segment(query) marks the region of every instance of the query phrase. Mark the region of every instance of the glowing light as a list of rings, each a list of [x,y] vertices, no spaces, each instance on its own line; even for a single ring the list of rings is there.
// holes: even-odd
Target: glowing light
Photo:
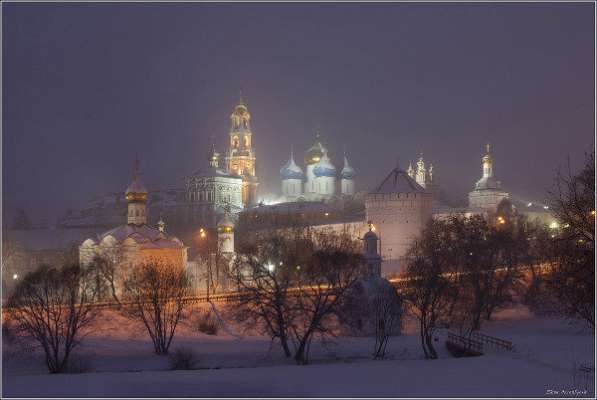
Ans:
[[[548,209],[550,208],[546,205],[542,207],[547,210]]]
[[[206,237],[206,233],[204,229],[202,227],[199,231],[199,235],[201,239],[204,239]]]
[[[275,269],[275,265],[273,263],[269,263],[265,265],[265,267],[269,272],[273,272]]]
[[[527,204],[527,207],[531,207],[533,204],[534,203],[530,202]]]
[[[16,274],[13,274],[13,280],[19,279],[18,278],[18,274],[14,273]]]
[[[329,216],[329,213],[327,212],[323,215],[328,216]]]
[[[375,232],[376,231],[376,227],[372,224],[371,225],[371,231]]]
[[[552,221],[549,226],[549,228],[554,229],[556,229],[560,226],[559,225],[556,221]]]
[[[504,224],[506,223],[505,219],[501,216],[500,215],[497,219],[498,224]]]
[[[596,215],[596,211],[594,210],[592,210],[591,213],[592,216],[595,216]]]

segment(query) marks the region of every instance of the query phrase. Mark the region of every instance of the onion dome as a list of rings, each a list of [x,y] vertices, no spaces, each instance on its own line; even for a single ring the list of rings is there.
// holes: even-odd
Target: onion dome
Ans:
[[[341,178],[344,179],[353,179],[355,174],[355,172],[353,168],[349,165],[346,155],[344,157],[344,165],[342,170],[341,171]]]
[[[239,93],[239,101],[238,103],[235,107],[232,113],[232,116],[245,116],[250,119],[250,114],[247,107],[244,102],[242,95],[242,91],[240,92]]]
[[[125,191],[125,197],[127,202],[146,202],[148,194],[147,190],[141,182],[138,176],[139,161],[135,159],[133,181]]]
[[[304,175],[302,170],[295,162],[293,157],[293,153],[291,150],[291,154],[290,158],[284,166],[280,169],[280,173],[283,179],[303,179]]]
[[[234,229],[234,224],[227,213],[225,213],[222,218],[218,223],[217,228],[219,233],[229,233],[233,231]]]
[[[316,177],[336,177],[336,169],[331,162],[325,149],[321,158],[314,168],[313,172]]]
[[[306,153],[304,159],[305,163],[308,165],[313,165],[318,163],[321,159],[323,155],[326,150],[322,144],[319,138],[319,132],[316,135],[316,141]]]

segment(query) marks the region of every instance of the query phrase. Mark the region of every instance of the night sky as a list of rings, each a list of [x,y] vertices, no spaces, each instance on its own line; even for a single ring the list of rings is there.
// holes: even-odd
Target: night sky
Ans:
[[[124,190],[129,183],[134,157],[140,157],[143,182],[151,189],[182,186],[182,178],[205,165],[211,134],[222,154],[227,143],[230,115],[241,87],[251,114],[261,198],[280,191],[279,170],[294,145],[297,163],[313,141],[318,126],[335,165],[340,168],[344,144],[357,175],[357,190],[370,190],[381,181],[398,160],[404,168],[421,153],[434,164],[436,182],[454,198],[463,198],[480,176],[483,144],[490,141],[494,150],[494,171],[506,189],[524,198],[542,200],[557,167],[571,157],[575,165],[594,144],[594,4],[288,4],[9,4],[3,6],[3,144],[3,207],[24,207],[32,217],[53,220],[68,207],[79,208],[98,194]]]

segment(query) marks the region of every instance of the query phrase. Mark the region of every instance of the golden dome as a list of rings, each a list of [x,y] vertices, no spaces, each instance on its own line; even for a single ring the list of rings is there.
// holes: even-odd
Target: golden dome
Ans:
[[[147,199],[148,194],[146,193],[140,193],[130,192],[125,194],[126,201],[129,202],[141,202],[145,203]]]
[[[146,202],[148,194],[148,191],[140,181],[138,175],[139,165],[139,161],[135,159],[134,168],[133,181],[128,187],[125,192],[125,198],[127,202]]]
[[[311,165],[315,164],[319,162],[323,156],[325,149],[321,143],[319,139],[319,134],[316,135],[316,141],[306,153],[304,159],[304,160],[307,165]]]

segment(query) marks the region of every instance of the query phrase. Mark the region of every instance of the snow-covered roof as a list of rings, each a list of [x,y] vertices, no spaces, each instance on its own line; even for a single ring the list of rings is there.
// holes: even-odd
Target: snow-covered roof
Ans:
[[[416,193],[425,191],[423,187],[421,186],[404,171],[396,167],[388,175],[377,188],[370,193]]]
[[[483,177],[479,180],[477,182],[475,186],[475,190],[500,189],[501,185],[499,181],[492,176],[488,177]]]
[[[280,173],[283,179],[302,179],[304,176],[302,169],[296,164],[292,153],[290,158],[284,166],[280,169]]]
[[[224,177],[228,178],[243,179],[238,175],[231,173],[219,168],[208,167],[203,169],[197,170],[193,175],[193,177],[209,178],[214,177]]]
[[[133,239],[137,244],[142,244],[142,248],[180,248],[184,246],[178,238],[166,234],[157,229],[145,224],[141,225],[128,224],[119,226],[98,236],[98,243],[108,237],[113,237],[116,241],[120,243],[129,238]]]
[[[353,179],[355,172],[354,170],[349,164],[346,156],[344,156],[344,165],[342,170],[341,171],[341,178],[346,179]]]
[[[328,156],[327,151],[324,151],[323,155],[319,161],[315,166],[313,172],[316,177],[336,177],[336,168],[331,162]]]

